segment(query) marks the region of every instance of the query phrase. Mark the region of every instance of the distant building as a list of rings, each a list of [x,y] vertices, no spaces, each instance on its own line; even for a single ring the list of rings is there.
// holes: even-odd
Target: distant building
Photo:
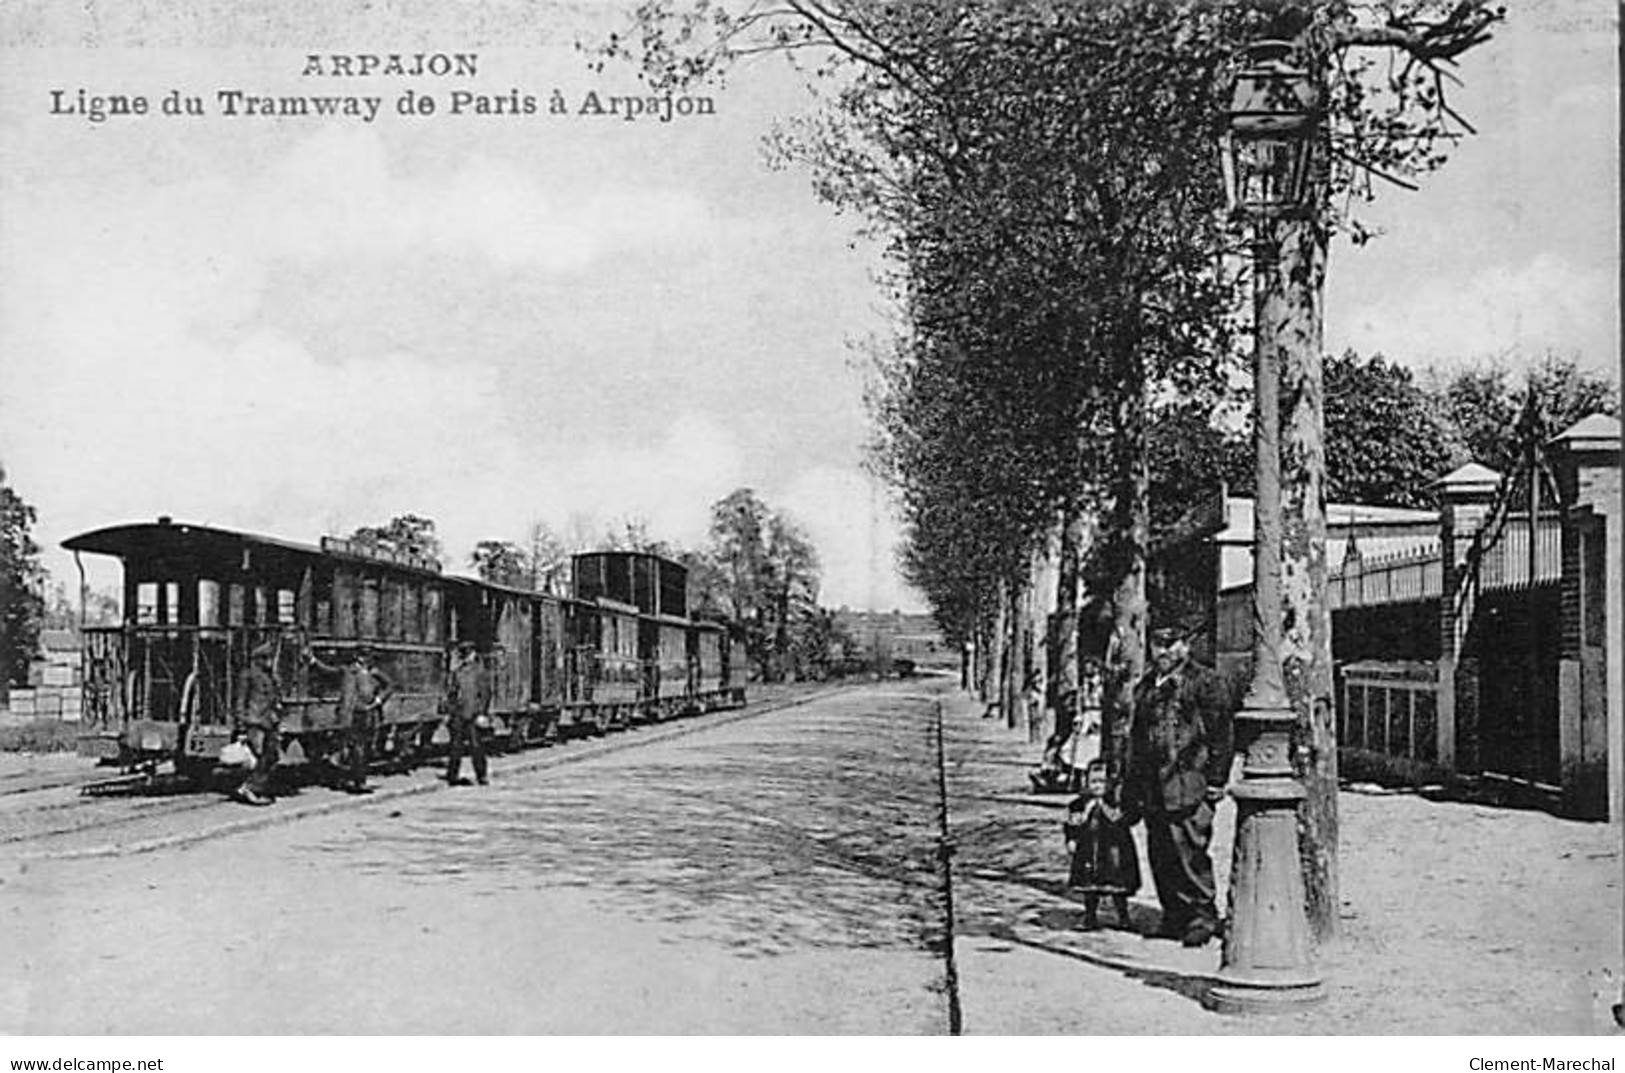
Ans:
[[[41,655],[30,666],[29,687],[78,687],[81,683],[80,643],[76,632],[68,629],[44,629],[40,636]]]
[[[1368,560],[1403,553],[1437,549],[1439,540],[1439,515],[1438,511],[1331,502],[1327,506],[1327,571],[1340,571],[1347,556],[1354,555]],[[1253,583],[1254,500],[1247,497],[1227,497],[1225,501],[1225,526],[1213,538],[1219,552],[1218,585],[1220,593]]]
[[[1435,483],[1442,509],[1429,511],[1349,504],[1327,505],[1326,598],[1330,614],[1339,768],[1344,775],[1421,783],[1465,777],[1495,783],[1575,817],[1625,817],[1625,707],[1622,703],[1622,636],[1620,426],[1617,418],[1596,414],[1576,423],[1505,477],[1477,464],[1463,466]],[[1207,623],[1197,652],[1238,685],[1246,680],[1253,646],[1252,583],[1253,503],[1245,498],[1215,498],[1198,506],[1155,548],[1149,577],[1153,612]]]
[[[944,639],[932,616],[927,613],[857,611],[843,608],[835,612],[836,626],[850,639],[853,649],[845,654],[851,659],[868,661],[875,666],[888,667],[896,660],[906,660],[918,667],[958,666],[959,654]]]

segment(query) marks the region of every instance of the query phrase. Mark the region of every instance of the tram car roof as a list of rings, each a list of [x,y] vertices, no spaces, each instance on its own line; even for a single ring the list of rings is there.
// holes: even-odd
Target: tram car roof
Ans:
[[[462,575],[442,575],[441,580],[449,585],[480,588],[515,597],[536,599],[564,604],[571,604],[583,606],[593,606],[593,602],[579,599],[572,596],[543,591]]]
[[[156,522],[132,522],[92,530],[65,539],[61,546],[70,551],[103,554],[135,562],[172,567],[183,566],[203,573],[211,568],[229,571],[243,570],[248,563],[257,571],[302,567],[313,559],[337,559],[371,565],[435,579],[449,586],[480,587],[516,596],[541,599],[656,619],[668,623],[727,630],[726,624],[648,608],[604,593],[561,595],[460,575],[442,574],[435,565],[378,548],[361,547],[341,538],[324,537],[319,545],[160,517]],[[686,577],[687,568],[674,560],[644,552],[601,551],[578,553],[573,559],[599,562],[643,560],[659,563],[668,585]]]
[[[321,545],[305,544],[267,536],[203,525],[175,522],[165,516],[154,522],[128,523],[85,532],[62,541],[62,546],[68,550],[104,554],[135,561],[242,569],[248,556],[262,560],[255,567],[287,565],[314,558],[335,558],[375,565],[422,576],[441,578],[438,568],[423,561],[395,554],[383,549],[361,549],[342,539],[323,538]]]
[[[668,556],[653,552],[623,549],[590,549],[571,553],[571,559],[592,559],[596,558],[617,559],[635,559],[651,561],[686,572],[689,568],[679,560]]]
[[[623,550],[582,551],[572,556],[572,587],[577,597],[583,599],[608,598],[622,604],[629,604],[643,614],[664,614],[686,619],[688,567],[679,561],[650,552]]]

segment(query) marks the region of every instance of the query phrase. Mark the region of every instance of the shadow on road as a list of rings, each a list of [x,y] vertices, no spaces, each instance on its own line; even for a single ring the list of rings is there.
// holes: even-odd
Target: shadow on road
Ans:
[[[1173,992],[1198,1004],[1205,1004],[1216,979],[1207,973],[1173,971],[1165,967],[1153,967],[1127,960],[1111,951],[1043,942],[1027,937],[1008,925],[998,925],[981,933],[1016,946],[1110,969],[1150,987]]]

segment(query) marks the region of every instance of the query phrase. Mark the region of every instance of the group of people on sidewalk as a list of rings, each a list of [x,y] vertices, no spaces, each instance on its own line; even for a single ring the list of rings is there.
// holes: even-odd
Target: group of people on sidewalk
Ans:
[[[370,646],[355,647],[350,661],[342,666],[330,665],[309,652],[305,657],[311,666],[339,676],[338,723],[343,729],[343,743],[338,765],[347,792],[362,794],[370,792],[367,779],[384,704],[395,691],[393,682],[374,663]],[[238,722],[238,737],[253,755],[252,771],[232,796],[248,805],[270,805],[274,799],[273,775],[281,757],[282,694],[275,673],[276,643],[267,640],[253,649],[243,688],[243,702]],[[446,779],[451,785],[470,785],[460,774],[462,758],[468,753],[479,785],[488,784],[486,736],[489,726],[490,689],[488,672],[473,642],[465,640],[457,646],[455,658],[444,683],[439,711],[446,716],[450,738]]]
[[[1069,885],[1083,894],[1086,929],[1099,928],[1099,902],[1111,898],[1119,927],[1129,927],[1128,898],[1141,888],[1141,874],[1131,828],[1144,823],[1148,858],[1162,915],[1155,936],[1179,940],[1188,947],[1204,946],[1220,932],[1213,865],[1208,852],[1217,804],[1222,800],[1233,757],[1229,697],[1216,673],[1190,659],[1189,627],[1165,625],[1151,632],[1151,670],[1135,685],[1133,715],[1111,771],[1104,759],[1090,759],[1080,767],[1082,793],[1069,804],[1064,829],[1070,859]]]

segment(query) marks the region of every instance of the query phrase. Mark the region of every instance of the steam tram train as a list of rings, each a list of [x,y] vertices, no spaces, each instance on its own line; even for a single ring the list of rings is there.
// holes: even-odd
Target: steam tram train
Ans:
[[[284,762],[317,762],[337,755],[344,737],[338,710],[339,668],[361,647],[395,686],[382,711],[372,755],[405,766],[445,741],[439,703],[453,648],[472,641],[491,673],[492,746],[514,748],[568,734],[597,733],[633,723],[745,704],[743,681],[726,625],[688,617],[685,566],[652,554],[608,551],[578,554],[572,560],[572,596],[562,597],[440,574],[439,564],[328,537],[315,546],[163,519],[105,528],[69,538],[65,549],[118,557],[124,571],[123,623],[83,631],[84,699],[79,753],[131,770],[150,770],[169,759],[180,773],[202,778],[213,772],[243,704],[243,684],[252,653],[268,646],[283,699]]]

